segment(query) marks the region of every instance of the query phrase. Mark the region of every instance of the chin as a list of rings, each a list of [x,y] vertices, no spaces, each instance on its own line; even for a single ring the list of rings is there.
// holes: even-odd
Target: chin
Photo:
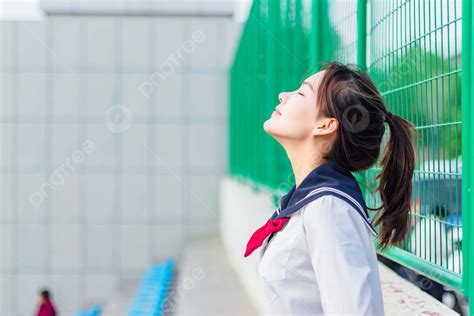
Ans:
[[[263,128],[266,133],[271,136],[278,142],[280,142],[281,139],[285,138],[284,133],[283,133],[280,131],[278,129],[274,124],[272,124],[271,120],[267,120],[263,125]]]
[[[271,121],[271,119],[269,119],[265,121],[263,125],[263,128],[266,133],[270,135],[273,135],[274,131],[274,126],[271,125],[273,125]]]

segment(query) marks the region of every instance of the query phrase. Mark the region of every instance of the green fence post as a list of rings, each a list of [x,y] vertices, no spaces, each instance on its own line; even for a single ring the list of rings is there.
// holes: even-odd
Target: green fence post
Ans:
[[[462,3],[462,97],[462,115],[463,119],[462,128],[462,160],[463,164],[462,181],[462,202],[463,218],[462,222],[463,230],[463,242],[462,246],[463,256],[463,288],[466,294],[470,299],[470,310],[471,316],[474,311],[474,290],[470,256],[474,253],[472,248],[473,244],[471,231],[474,227],[472,212],[472,185],[474,178],[473,170],[469,164],[473,156],[471,150],[471,143],[474,138],[472,134],[473,130],[470,123],[474,115],[474,111],[471,110],[471,93],[472,85],[471,74],[472,70],[470,61],[472,48],[472,4],[471,0],[464,0]]]
[[[357,63],[360,68],[365,71],[367,70],[367,51],[366,47],[367,43],[367,0],[357,0]],[[360,184],[361,190],[364,196],[366,196],[366,182],[367,172],[363,171],[355,174],[357,180]]]
[[[360,68],[365,71],[367,70],[367,56],[366,52],[367,38],[367,0],[358,0],[357,5],[357,63]]]
[[[236,84],[235,75],[235,61],[230,70],[229,91],[228,99],[229,105],[228,127],[229,139],[229,144],[227,160],[228,162],[228,174],[233,175],[237,172],[233,169],[234,167],[235,161],[234,157],[235,153],[235,141],[234,124],[233,122],[235,118],[234,110],[235,102],[235,82]]]
[[[276,74],[276,58],[277,48],[275,44],[276,38],[277,35],[275,33],[278,28],[279,8],[279,3],[274,1],[269,0],[267,5],[268,11],[266,39],[266,65],[265,69],[266,75],[265,75],[267,83],[265,92],[266,94],[266,105],[272,104],[272,100],[277,100],[275,95],[276,89],[275,90],[277,77]],[[266,182],[273,185],[276,181],[275,154],[276,154],[275,145],[268,135],[265,141],[266,155],[272,159],[265,159],[266,176],[267,174]],[[271,112],[271,108],[268,109],[269,115]]]
[[[323,30],[322,27],[322,0],[313,0],[311,8],[311,22],[310,43],[310,51],[309,49],[310,56],[310,60],[309,64],[313,73],[319,70],[320,62],[322,59],[322,52],[321,43]]]

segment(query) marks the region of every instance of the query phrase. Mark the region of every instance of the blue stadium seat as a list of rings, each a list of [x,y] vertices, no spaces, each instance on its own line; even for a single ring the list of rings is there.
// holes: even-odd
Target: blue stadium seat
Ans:
[[[171,258],[161,265],[154,265],[149,268],[142,279],[137,292],[133,299],[127,316],[157,316],[162,315],[162,309],[164,305],[172,276],[175,263],[173,259]]]

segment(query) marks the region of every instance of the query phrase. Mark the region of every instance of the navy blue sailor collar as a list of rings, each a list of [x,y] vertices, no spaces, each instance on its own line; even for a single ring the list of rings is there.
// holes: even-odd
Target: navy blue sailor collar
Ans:
[[[280,206],[274,213],[270,219],[273,220],[289,216],[300,209],[305,205],[324,195],[331,195],[339,198],[345,201],[355,209],[369,227],[374,235],[378,235],[372,224],[368,216],[367,208],[357,181],[351,173],[343,170],[334,162],[329,161],[313,169],[300,184],[297,189],[295,184],[286,195],[282,197],[280,201]]]

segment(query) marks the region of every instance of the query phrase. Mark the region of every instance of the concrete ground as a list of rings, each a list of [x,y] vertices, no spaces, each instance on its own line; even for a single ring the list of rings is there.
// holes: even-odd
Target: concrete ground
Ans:
[[[173,315],[180,316],[213,316],[221,315],[238,316],[236,315],[248,316],[257,315],[256,311],[245,291],[238,279],[236,272],[233,270],[227,258],[221,240],[215,237],[211,237],[194,241],[188,248],[180,262],[176,287],[176,298],[170,301],[172,306],[176,307]]]

